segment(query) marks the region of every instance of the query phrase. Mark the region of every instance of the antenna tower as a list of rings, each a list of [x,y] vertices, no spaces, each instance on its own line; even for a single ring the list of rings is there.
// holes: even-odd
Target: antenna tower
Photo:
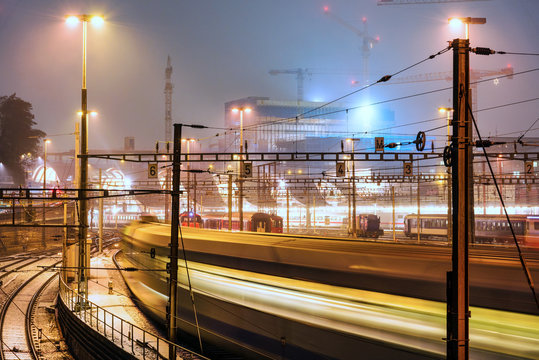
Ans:
[[[171,81],[172,69],[170,57],[169,55],[167,58],[167,66],[165,70],[165,79],[166,79],[164,92],[165,96],[165,141],[170,142],[172,139],[172,119],[171,115],[172,105],[172,99],[173,85]]]

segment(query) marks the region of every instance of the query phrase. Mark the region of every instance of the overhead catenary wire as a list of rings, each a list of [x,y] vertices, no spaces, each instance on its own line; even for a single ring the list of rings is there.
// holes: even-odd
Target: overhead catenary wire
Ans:
[[[394,76],[406,71],[421,64],[426,61],[433,59],[437,56],[442,54],[450,50],[452,46],[448,46],[434,54],[431,55],[426,58],[421,60],[398,71],[390,75],[385,75],[375,82],[367,85],[359,89],[339,97],[335,99],[325,103],[319,106],[304,112],[298,115],[300,117],[304,117],[305,115],[318,110],[345,98],[355,94],[377,84],[382,82],[386,82],[390,80]]]
[[[319,114],[307,116],[303,115],[300,117],[307,119],[322,116],[333,115],[339,113],[365,108],[408,99],[432,94],[445,91],[451,90],[453,87],[445,87],[398,97],[379,101],[371,103],[348,108],[329,111]],[[530,69],[506,75],[492,77],[487,79],[479,80],[474,82],[470,82],[470,84],[477,84],[490,81],[497,79],[521,75],[527,74],[532,72],[539,71],[539,68]],[[289,118],[284,118],[260,124],[255,124],[244,127],[244,131],[286,122],[295,121],[297,117],[291,117]],[[485,111],[505,106],[513,105],[538,100],[539,98],[533,98],[504,105],[496,106],[475,111],[476,112],[481,111]],[[399,125],[395,127],[405,126],[407,125]],[[387,128],[383,130],[391,129],[392,128]]]
[[[243,131],[257,131],[256,129],[286,122],[297,122],[298,118],[301,117],[305,119],[313,118],[319,116],[325,116],[345,112],[347,115],[349,111],[392,102],[399,101],[445,91],[453,89],[451,87],[445,87],[436,89],[379,101],[368,104],[348,108],[329,111],[320,114],[305,116],[307,112],[293,117],[285,118],[259,124],[248,125],[243,127]],[[537,71],[539,71],[539,68],[533,68],[531,69],[525,70],[505,75],[497,76],[486,79],[470,82],[470,84],[478,84],[504,78],[521,75]],[[229,133],[234,133],[237,137],[238,128],[214,128],[217,129],[223,129],[226,131],[207,137],[199,139],[204,140],[215,137],[225,136]],[[473,112],[485,111],[507,106],[538,100],[539,98],[535,98],[477,110]],[[369,131],[364,133],[374,133],[379,131],[388,130],[405,126],[409,124],[403,124],[391,127]],[[433,121],[444,118],[433,118],[435,119],[426,120],[423,122]],[[334,101],[326,103],[322,106],[325,106],[339,100],[334,100]],[[408,67],[390,76],[392,76],[408,69]],[[356,90],[354,93],[365,89],[363,88]],[[422,62],[420,62],[411,66],[415,66]],[[378,83],[378,82],[371,84],[369,86]],[[409,123],[410,126],[415,123]],[[428,60],[427,58],[422,61]]]
[[[539,116],[529,127],[523,134],[519,136],[519,139],[518,137],[517,142],[522,144],[522,139],[530,130],[539,120]]]
[[[523,254],[519,244],[516,237],[512,223],[510,219],[499,187],[487,153],[485,148],[483,146],[482,150],[485,157],[499,198],[506,218],[517,250],[520,262],[524,272],[530,289],[532,293],[533,297],[538,309],[539,309],[539,300],[535,291],[533,280],[528,268]],[[470,114],[475,129],[478,137],[481,142],[482,140],[479,129],[471,108],[469,104],[466,102],[467,110]]]

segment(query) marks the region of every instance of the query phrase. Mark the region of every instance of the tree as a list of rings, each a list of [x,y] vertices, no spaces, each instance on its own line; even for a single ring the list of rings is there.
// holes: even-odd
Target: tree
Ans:
[[[3,163],[8,172],[12,177],[15,185],[25,185],[25,178],[22,154],[23,155],[30,153],[33,158],[37,156],[40,140],[46,135],[43,131],[32,128],[36,124],[32,110],[32,104],[21,99],[14,94],[7,96],[0,97],[0,162]]]

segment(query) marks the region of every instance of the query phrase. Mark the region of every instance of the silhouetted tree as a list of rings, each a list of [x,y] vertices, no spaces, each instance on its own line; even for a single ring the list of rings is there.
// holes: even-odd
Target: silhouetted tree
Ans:
[[[37,157],[37,152],[39,148],[40,139],[46,135],[43,131],[32,128],[36,124],[32,110],[32,104],[21,99],[14,94],[7,96],[0,97],[0,162],[4,165],[8,172],[12,177],[15,185],[25,185],[25,179],[23,162],[26,160],[20,156],[30,153],[33,158]]]

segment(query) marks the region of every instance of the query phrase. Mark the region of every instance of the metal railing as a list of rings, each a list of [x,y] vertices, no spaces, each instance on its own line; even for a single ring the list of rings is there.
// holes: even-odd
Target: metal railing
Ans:
[[[74,315],[88,326],[109,340],[117,346],[139,359],[168,359],[170,346],[175,348],[176,359],[209,359],[179,345],[173,343],[157,335],[151,333],[119,317],[102,307],[85,299],[60,278],[59,291],[61,300],[64,304]]]

